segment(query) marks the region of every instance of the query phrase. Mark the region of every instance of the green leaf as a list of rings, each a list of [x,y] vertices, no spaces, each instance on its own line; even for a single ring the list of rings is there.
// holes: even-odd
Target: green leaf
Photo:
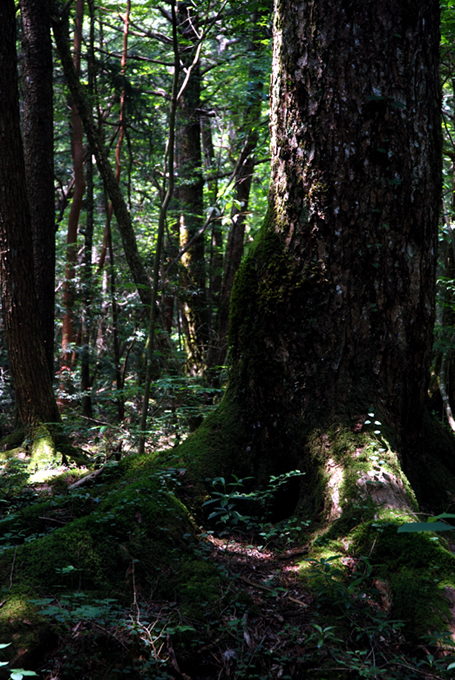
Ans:
[[[406,523],[402,525],[398,528],[398,533],[404,533],[427,532],[436,532],[454,530],[455,528],[445,523],[436,521],[437,522],[424,522]]]
[[[38,599],[30,599],[29,602],[38,606],[44,606],[48,605],[53,602],[55,598],[42,598]]]
[[[44,616],[54,616],[62,614],[63,616],[68,615],[68,613],[57,606],[51,606],[44,609],[39,612]]]
[[[446,513],[442,513],[434,517],[430,517],[427,521],[429,522],[433,522],[440,519],[455,519],[455,514]]]

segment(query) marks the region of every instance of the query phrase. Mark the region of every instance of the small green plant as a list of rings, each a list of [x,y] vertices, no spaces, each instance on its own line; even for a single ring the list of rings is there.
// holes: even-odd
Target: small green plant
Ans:
[[[117,622],[123,611],[119,606],[116,599],[111,598],[99,599],[95,599],[86,604],[84,600],[87,596],[81,592],[77,592],[59,599],[55,598],[51,598],[31,599],[30,602],[36,606],[41,608],[40,615],[51,618],[60,623],[73,624],[80,621],[96,621],[103,624]]]
[[[242,514],[237,508],[238,501],[247,501],[259,507],[262,520],[269,513],[271,503],[277,491],[293,477],[303,476],[305,473],[298,470],[293,470],[277,476],[271,476],[266,489],[247,493],[243,490],[245,482],[253,480],[253,477],[240,478],[233,474],[233,482],[226,483],[225,477],[206,478],[205,482],[210,482],[216,490],[212,491],[212,498],[204,503],[202,507],[215,504],[213,511],[209,516],[208,520],[217,518],[217,523],[229,526],[236,526],[241,522],[248,523],[250,528],[258,528],[258,520],[249,515]]]
[[[280,521],[276,523],[263,523],[259,534],[265,541],[266,546],[269,543],[278,541],[282,544],[290,544],[300,539],[311,523],[311,520],[303,520],[298,517],[292,517]],[[262,549],[264,546],[260,546]]]
[[[9,680],[21,680],[27,676],[37,676],[36,672],[20,668],[18,669],[8,669],[10,673]],[[3,649],[9,646],[12,643],[0,643],[0,649]],[[6,667],[9,662],[0,662],[0,667]]]
[[[309,646],[313,643],[317,643],[316,644],[317,649],[319,649],[329,642],[343,642],[336,634],[336,630],[334,626],[328,626],[324,627],[314,623],[310,625],[312,625],[313,631],[309,636],[306,641]]]
[[[0,464],[0,502],[3,506],[0,510],[6,510],[8,513],[24,505],[25,497],[22,493],[27,483],[29,476],[28,463],[22,460],[13,457],[8,460]]]
[[[213,511],[207,519],[212,519],[217,518],[217,522],[227,525],[235,526],[240,522],[245,522],[251,519],[250,517],[240,513],[236,508],[239,501],[251,500],[252,494],[247,494],[239,489],[243,489],[244,482],[253,479],[252,477],[240,478],[233,474],[234,482],[226,483],[224,477],[217,477],[212,480],[210,478],[206,478],[207,483],[211,481],[212,485],[215,489],[212,493],[213,498],[202,505],[207,506],[217,504]]]

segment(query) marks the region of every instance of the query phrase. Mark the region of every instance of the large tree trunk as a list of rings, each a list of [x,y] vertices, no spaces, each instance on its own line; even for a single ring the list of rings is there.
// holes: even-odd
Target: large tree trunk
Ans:
[[[237,284],[232,335],[236,379],[243,383],[248,379],[248,398],[252,411],[275,412],[280,401],[280,417],[293,423],[330,421],[335,415],[355,416],[366,412],[372,405],[387,418],[398,436],[417,427],[422,420],[432,338],[441,152],[439,111],[440,93],[438,70],[438,12],[436,3],[414,3],[412,10],[393,0],[381,4],[350,3],[348,10],[338,2],[299,3],[293,13],[285,0],[277,8],[272,94],[272,176],[269,218],[254,257],[250,257]],[[268,357],[269,370],[264,370],[265,353]],[[244,313],[248,298],[250,313]]]
[[[441,177],[440,90],[438,71],[439,9],[436,0],[407,3],[389,0],[382,3],[276,0],[272,92],[272,174],[269,212],[259,236],[237,274],[231,302],[231,369],[228,389],[221,409],[202,428],[194,451],[207,451],[207,460],[220,472],[253,473],[262,482],[271,474],[299,467],[306,472],[299,499],[314,513],[323,510],[326,518],[338,517],[367,490],[376,505],[410,509],[414,502],[403,469],[422,501],[438,489],[439,499],[446,498],[442,485],[454,482],[449,473],[435,481],[436,465],[427,461],[433,448],[453,471],[453,441],[427,439],[425,408],[433,327],[438,218]],[[376,445],[385,467],[375,472],[370,457]],[[379,486],[364,486],[375,478]]]
[[[366,412],[371,405],[386,416],[397,433],[411,431],[422,419],[432,338],[438,215],[441,177],[440,94],[438,71],[438,11],[436,2],[401,3],[393,0],[378,4],[360,3],[317,2],[299,3],[293,13],[286,0],[278,3],[274,55],[272,119],[272,173],[269,221],[259,251],[268,243],[275,243],[275,252],[249,260],[242,277],[253,267],[258,281],[254,287],[255,307],[250,314],[234,312],[232,340],[239,379],[244,379],[245,350],[251,360],[257,350],[267,348],[274,377],[281,375],[287,386],[283,397],[299,420],[328,420],[341,412],[351,416]],[[259,397],[263,361],[261,369],[248,396],[254,409]],[[237,290],[237,311],[246,297],[240,281]],[[276,384],[267,373],[265,380],[274,395]]]
[[[35,289],[32,235],[25,180],[25,169],[19,119],[15,34],[15,10],[13,0],[5,0],[0,7],[0,97],[2,104],[0,108],[0,233],[2,308],[7,335],[8,349],[20,418],[24,424],[33,425],[37,422],[56,422],[60,420],[52,388],[49,369],[41,334]]]
[[[50,374],[52,381],[54,376],[54,329],[55,243],[54,172],[53,145],[53,76],[52,49],[50,31],[50,0],[21,0],[23,75],[22,87],[24,96],[23,117],[23,137],[28,199],[31,209],[31,223],[33,239],[34,271],[39,314],[44,344]]]

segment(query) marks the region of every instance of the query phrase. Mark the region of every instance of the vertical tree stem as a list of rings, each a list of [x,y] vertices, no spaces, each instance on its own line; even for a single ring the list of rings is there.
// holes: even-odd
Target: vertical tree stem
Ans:
[[[145,433],[150,392],[152,373],[155,328],[157,312],[156,307],[157,301],[161,255],[167,210],[173,193],[174,185],[174,150],[175,122],[178,94],[178,88],[180,65],[177,29],[176,4],[174,0],[172,4],[172,26],[174,61],[174,68],[172,92],[169,119],[169,133],[167,147],[164,162],[165,169],[163,183],[163,192],[164,198],[160,207],[158,231],[153,276],[152,302],[150,310],[150,315],[147,358],[146,375],[144,390],[144,395],[140,427],[139,454],[143,454],[145,443]],[[166,190],[166,164],[168,168],[169,176]]]
[[[445,411],[450,428],[455,432],[455,420],[452,411],[446,387],[446,372],[447,368],[448,356],[451,347],[452,347],[455,340],[455,334],[453,334],[451,338],[449,343],[450,347],[445,351],[443,353],[441,366],[439,379],[440,387],[440,391]]]

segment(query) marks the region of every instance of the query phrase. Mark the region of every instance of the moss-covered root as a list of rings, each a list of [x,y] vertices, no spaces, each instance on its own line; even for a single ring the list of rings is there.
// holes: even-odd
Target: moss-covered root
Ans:
[[[14,432],[1,440],[0,445],[4,450],[0,455],[2,460],[8,460],[19,457],[24,458],[28,465],[29,472],[32,474],[57,464],[72,462],[90,467],[90,459],[81,450],[74,447],[66,436],[61,434],[59,425],[52,426],[39,423],[32,428],[22,429]]]
[[[229,479],[231,474],[242,475],[250,475],[255,473],[252,463],[248,458],[247,449],[242,413],[230,396],[226,395],[216,411],[208,416],[197,430],[181,445],[170,452],[165,450],[158,459],[163,464],[186,468],[184,495],[185,500],[193,510],[197,510],[202,500],[206,498],[208,485],[205,480],[222,475]]]
[[[0,599],[3,605],[0,609],[0,641],[14,642],[8,652],[11,659],[27,646],[29,660],[40,646],[42,628],[49,625],[49,618],[42,619],[39,606],[29,601],[41,597],[60,600],[63,593],[81,592],[90,598],[115,598],[119,604],[128,608],[133,601],[149,597],[151,592],[170,601],[177,601],[194,616],[196,611],[204,611],[197,598],[210,601],[219,578],[218,572],[198,556],[196,536],[193,523],[185,507],[167,489],[161,477],[145,465],[144,470],[131,470],[114,484],[98,490],[86,500],[92,511],[45,535],[29,536],[31,541],[0,553]],[[202,576],[198,584],[195,578],[197,572]]]
[[[331,537],[346,535],[358,522],[360,518],[364,521],[377,520],[382,518],[399,517],[404,521],[415,516],[418,506],[414,493],[402,469],[398,456],[381,430],[381,425],[378,421],[369,423],[368,419],[360,431],[354,431],[350,428],[337,425],[325,431],[318,431],[311,434],[308,445],[310,461],[308,480],[306,487],[306,505],[311,504],[311,510],[319,509],[319,515],[322,525]]]
[[[350,619],[352,612],[362,608],[368,601],[368,616],[374,620],[376,612],[387,619],[390,625],[403,633],[408,643],[431,645],[430,638],[441,641],[447,635],[454,636],[454,619],[451,609],[455,593],[455,558],[445,540],[436,534],[422,533],[398,533],[399,521],[391,519],[360,523],[342,538],[330,540],[326,537],[319,537],[314,543],[308,557],[301,565],[301,576],[319,601],[321,617],[331,623]]]
[[[318,483],[308,490],[308,495],[313,495],[312,506],[320,505],[320,523],[309,558],[328,559],[341,554],[356,559],[364,558],[373,564],[372,581],[381,584],[390,617],[401,620],[409,637],[415,641],[420,636],[451,629],[449,601],[455,591],[455,558],[444,538],[434,533],[398,533],[398,527],[403,523],[418,521],[419,506],[413,490],[401,466],[400,459],[389,442],[382,424],[372,414],[357,431],[339,426],[311,435],[309,447],[314,469],[318,470]],[[443,489],[451,482],[455,490],[452,476],[446,470]]]

